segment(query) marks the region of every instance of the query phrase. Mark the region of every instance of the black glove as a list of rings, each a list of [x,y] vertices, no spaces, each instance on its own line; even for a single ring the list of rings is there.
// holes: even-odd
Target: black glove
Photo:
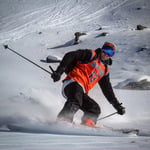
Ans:
[[[61,74],[56,72],[55,70],[51,75],[51,79],[52,78],[54,82],[59,81],[61,77]]]
[[[60,67],[59,66],[55,72],[51,66],[48,67],[50,68],[52,72],[51,77],[53,80],[55,82],[60,80],[62,74],[65,70],[65,68]]]
[[[117,110],[118,114],[122,115],[125,114],[125,107],[122,106],[122,103],[118,103],[113,105],[116,110]]]

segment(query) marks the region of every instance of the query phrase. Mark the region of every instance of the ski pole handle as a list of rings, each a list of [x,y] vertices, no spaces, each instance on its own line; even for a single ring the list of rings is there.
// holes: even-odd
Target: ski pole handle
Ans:
[[[51,68],[52,74],[54,71],[54,69],[49,65],[50,70]]]

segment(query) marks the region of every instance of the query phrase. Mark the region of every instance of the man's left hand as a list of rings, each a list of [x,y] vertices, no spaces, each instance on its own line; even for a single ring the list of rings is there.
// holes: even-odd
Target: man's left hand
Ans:
[[[116,102],[118,103],[113,104],[114,108],[117,110],[118,114],[122,115],[125,114],[125,107],[122,106],[122,103]]]
[[[119,105],[117,109],[118,114],[123,115],[125,114],[125,107],[124,107],[120,105]]]

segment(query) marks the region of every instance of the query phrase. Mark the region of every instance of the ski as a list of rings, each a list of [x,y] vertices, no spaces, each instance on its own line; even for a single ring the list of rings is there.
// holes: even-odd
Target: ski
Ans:
[[[57,123],[53,122],[54,123],[42,124],[30,124],[24,125],[26,124],[20,125],[15,124],[7,125],[7,127],[10,132],[17,132],[34,133],[45,133],[49,134],[66,135],[91,136],[109,136],[114,137],[131,136],[138,136],[139,134],[139,130],[137,129],[112,129],[103,127],[99,128],[94,128],[86,126],[81,125],[61,123]]]
[[[140,131],[139,129],[129,128],[119,128],[119,129],[106,126],[105,124],[104,127],[110,130],[118,132],[121,132],[125,134],[132,134],[139,135]]]

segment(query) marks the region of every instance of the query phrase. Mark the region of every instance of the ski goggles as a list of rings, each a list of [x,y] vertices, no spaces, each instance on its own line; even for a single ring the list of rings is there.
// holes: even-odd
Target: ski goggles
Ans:
[[[110,49],[106,49],[104,48],[102,49],[104,53],[111,57],[114,56],[115,52],[114,50],[109,48]]]

